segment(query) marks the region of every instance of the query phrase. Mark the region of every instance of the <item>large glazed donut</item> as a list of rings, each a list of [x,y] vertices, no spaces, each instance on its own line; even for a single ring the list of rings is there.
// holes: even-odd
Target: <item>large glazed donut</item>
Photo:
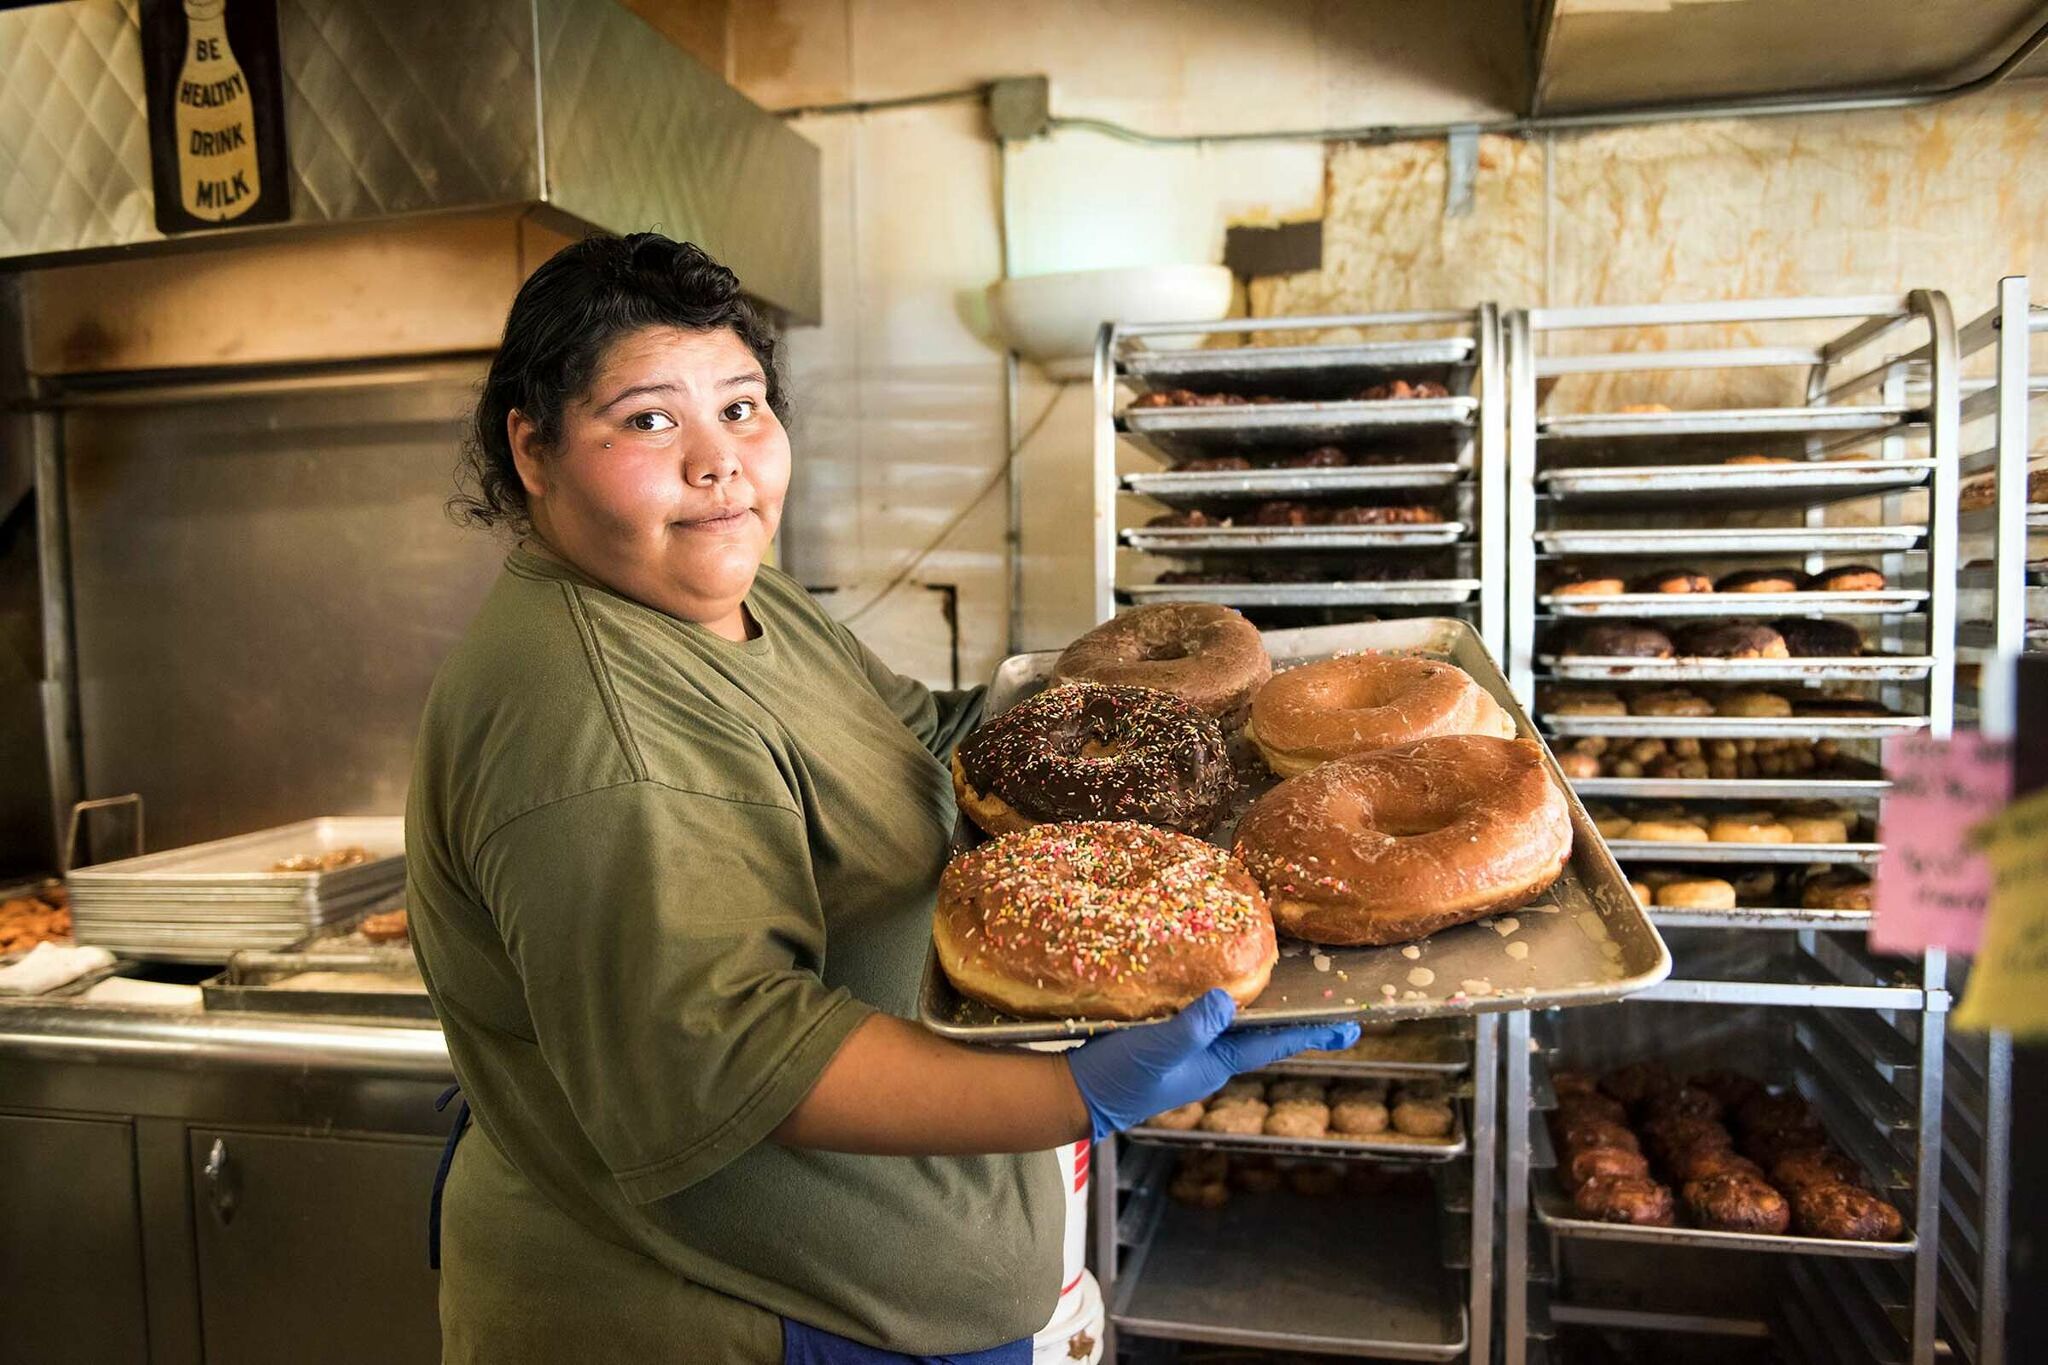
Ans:
[[[1232,782],[1225,740],[1216,723],[1179,698],[1153,689],[1076,684],[1042,691],[985,722],[957,748],[952,764],[957,803],[978,826],[990,834],[1010,833],[1040,823],[1075,820],[1134,820],[1197,834],[1207,833],[1224,813]]]
[[[1174,693],[1208,715],[1227,721],[1238,718],[1254,692],[1271,676],[1271,664],[1257,629],[1236,610],[1211,603],[1166,603],[1136,607],[1100,625],[1073,641],[1061,654],[1054,668],[1054,678],[1154,689]]]
[[[1212,988],[1221,987],[1243,1006],[1263,992],[1278,956],[1274,931],[1261,890],[1240,864],[1220,848],[1188,836],[1127,822],[1047,824],[995,840],[955,858],[942,874],[934,923],[934,942],[942,968],[961,993],[1014,1014],[1041,1017],[1141,1019],[1176,1011]]]
[[[1505,711],[1462,669],[1441,660],[1362,654],[1332,658],[1280,672],[1254,696],[1248,733],[1275,774],[1292,777],[1325,762],[1430,737],[1465,733],[1512,738],[1516,727]]]
[[[1377,945],[1404,941],[1526,903],[1552,885],[1569,857],[1572,841],[1568,803],[1532,742],[1471,735],[1430,738],[1322,766],[1273,788],[1250,809],[1237,829],[1236,852],[1267,893],[1278,928],[1294,936],[1325,945]]]

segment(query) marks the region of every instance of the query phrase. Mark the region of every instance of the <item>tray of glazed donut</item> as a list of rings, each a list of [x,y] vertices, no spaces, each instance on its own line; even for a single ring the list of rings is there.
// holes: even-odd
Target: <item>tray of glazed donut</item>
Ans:
[[[1868,650],[1862,630],[1846,619],[1793,615],[1767,621],[1714,619],[1690,621],[1669,631],[1646,620],[1599,619],[1553,626],[1539,647],[1538,662],[1555,677],[1575,681],[1909,681],[1925,677],[1935,664],[1932,656],[1876,653]],[[1723,599],[1723,593],[1707,593],[1700,598]],[[1741,601],[1740,589],[1724,595]]]
[[[1441,1161],[1461,1156],[1469,1147],[1457,1099],[1434,1077],[1394,1081],[1363,1077],[1344,1080],[1274,1074],[1238,1077],[1212,1096],[1155,1116],[1128,1131],[1129,1138],[1272,1155],[1369,1157],[1382,1160]]]
[[[1553,1233],[1588,1238],[1845,1257],[1900,1258],[1912,1255],[1918,1244],[1881,1182],[1833,1141],[1810,1103],[1796,1090],[1773,1091],[1739,1071],[1717,1069],[1679,1082],[1662,1063],[1636,1062],[1596,1078],[1584,1072],[1558,1071],[1550,1076],[1557,1106],[1548,1116],[1555,1161],[1549,1171],[1535,1174],[1534,1204],[1538,1217]]]
[[[1694,806],[1664,803],[1634,803],[1589,807],[1589,814],[1614,855],[1625,862],[1774,863],[1875,864],[1882,846],[1874,842],[1875,826],[1851,808],[1826,801],[1794,801],[1767,808],[1728,805]]]
[[[1661,925],[1683,925],[1692,920],[1716,926],[1748,920],[1758,924],[1799,923],[1828,928],[1867,924],[1872,902],[1872,880],[1865,869],[1818,864],[1733,866],[1720,864],[1694,867],[1660,864],[1626,869],[1632,891]]]
[[[1476,420],[1478,397],[1452,394],[1443,382],[1396,380],[1369,384],[1342,399],[1300,399],[1270,392],[1200,391],[1181,388],[1151,389],[1131,400],[1117,420],[1120,427],[1166,450],[1199,447],[1236,447],[1247,443],[1313,445],[1366,438],[1402,430],[1470,427]]]
[[[1464,621],[1430,618],[1259,633],[1231,609],[1207,603],[1147,605],[1125,613],[1058,652],[1015,656],[997,668],[982,725],[960,745],[952,764],[962,818],[954,857],[942,878],[919,1016],[935,1032],[982,1043],[1049,1041],[1164,1017],[1211,987],[1230,991],[1245,1025],[1367,1017],[1389,1021],[1615,1000],[1667,976],[1670,955],[1476,634]]]

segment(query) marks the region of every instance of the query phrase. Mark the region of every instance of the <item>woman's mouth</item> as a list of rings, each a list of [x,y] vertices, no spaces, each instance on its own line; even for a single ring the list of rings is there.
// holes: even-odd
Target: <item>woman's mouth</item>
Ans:
[[[749,508],[735,507],[709,516],[675,521],[672,525],[685,531],[718,531],[736,527],[749,513]]]

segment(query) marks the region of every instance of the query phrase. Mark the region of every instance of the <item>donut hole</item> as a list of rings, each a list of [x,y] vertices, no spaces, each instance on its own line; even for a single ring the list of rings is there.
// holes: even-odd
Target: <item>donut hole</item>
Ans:
[[[1435,834],[1448,828],[1457,818],[1453,812],[1415,810],[1395,813],[1377,812],[1373,815],[1371,827],[1380,834],[1394,838],[1413,838]]]
[[[1076,756],[1084,760],[1112,760],[1127,750],[1127,744],[1120,740],[1089,737],[1084,739]]]
[[[1191,657],[1191,653],[1184,638],[1177,637],[1169,639],[1143,642],[1137,658],[1141,662],[1167,662]]]

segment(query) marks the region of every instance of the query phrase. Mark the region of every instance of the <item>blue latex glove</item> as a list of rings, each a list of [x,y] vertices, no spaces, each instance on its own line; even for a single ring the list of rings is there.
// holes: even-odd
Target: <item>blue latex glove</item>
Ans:
[[[1105,1033],[1064,1055],[1090,1116],[1095,1141],[1154,1115],[1211,1095],[1233,1077],[1309,1049],[1342,1050],[1358,1042],[1360,1025],[1349,1021],[1326,1025],[1256,1028],[1225,1034],[1235,1015],[1235,1002],[1221,989],[1212,989],[1167,1022]]]

